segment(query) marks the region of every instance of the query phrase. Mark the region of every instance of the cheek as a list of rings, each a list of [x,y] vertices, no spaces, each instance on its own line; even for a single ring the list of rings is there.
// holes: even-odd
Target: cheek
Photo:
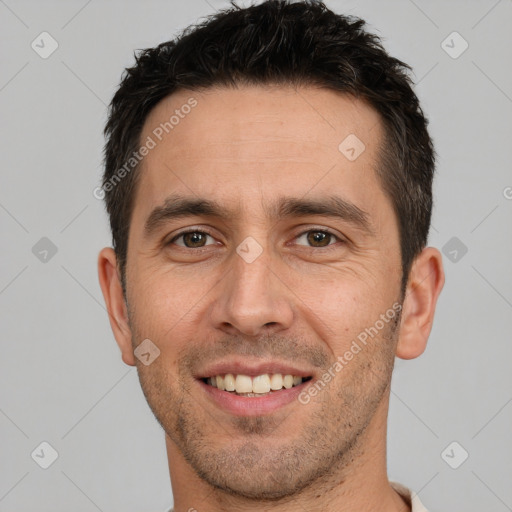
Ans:
[[[377,279],[367,281],[345,279],[340,277],[337,281],[334,277],[328,285],[318,286],[318,281],[311,277],[303,280],[296,294],[303,300],[297,302],[302,320],[312,329],[328,344],[331,352],[335,356],[342,355],[347,351],[353,341],[367,329],[375,325],[381,315],[390,309],[396,297],[391,292],[390,287],[378,282]]]
[[[133,279],[132,293],[129,294],[129,302],[134,313],[138,334],[153,340],[163,340],[167,331],[168,334],[179,321],[185,312],[188,301],[182,292],[176,293],[176,287],[169,279],[165,279],[156,272],[147,272],[147,274]]]

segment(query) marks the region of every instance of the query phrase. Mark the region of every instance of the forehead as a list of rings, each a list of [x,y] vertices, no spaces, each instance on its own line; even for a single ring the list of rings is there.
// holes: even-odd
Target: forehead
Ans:
[[[297,88],[278,86],[245,86],[238,88],[213,88],[201,92],[181,90],[164,99],[152,110],[143,127],[141,142],[151,139],[155,145],[143,159],[134,212],[144,215],[152,206],[164,202],[167,196],[177,192],[216,198],[231,205],[246,206],[254,215],[264,199],[286,195],[298,197],[336,191],[357,201],[371,204],[380,192],[375,172],[382,135],[382,126],[378,113],[364,101],[333,91],[311,87]]]

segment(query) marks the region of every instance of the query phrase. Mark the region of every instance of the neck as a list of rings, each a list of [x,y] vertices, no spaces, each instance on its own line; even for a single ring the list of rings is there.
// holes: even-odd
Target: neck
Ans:
[[[241,511],[254,512],[264,510],[270,512],[290,512],[298,510],[306,510],[310,512],[322,512],[334,510],[341,512],[347,512],[355,510],[367,512],[375,510],[382,512],[410,512],[411,508],[405,501],[389,484],[386,467],[386,449],[387,415],[389,396],[389,390],[370,423],[357,439],[350,454],[339,467],[333,467],[330,472],[296,495],[274,501],[262,502],[231,495],[212,487],[198,476],[184,458],[175,443],[166,435],[166,442],[174,501],[174,512],[212,512]]]

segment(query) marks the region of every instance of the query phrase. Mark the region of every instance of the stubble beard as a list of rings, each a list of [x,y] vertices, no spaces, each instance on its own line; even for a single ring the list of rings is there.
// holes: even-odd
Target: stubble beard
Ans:
[[[155,418],[197,475],[212,487],[230,495],[254,501],[278,501],[297,496],[313,486],[324,489],[340,484],[340,475],[347,474],[364,449],[364,434],[382,400],[387,399],[394,363],[394,355],[400,320],[399,314],[327,384],[309,404],[289,404],[289,414],[275,413],[269,416],[247,417],[231,416],[224,426],[192,399],[191,379],[186,356],[178,365],[178,376],[171,375],[161,363],[162,358],[158,358],[148,367],[136,362],[142,389]],[[308,407],[312,410],[301,426],[294,421],[294,409]],[[218,447],[220,435],[227,440],[226,430],[238,433]],[[131,321],[133,339],[142,339],[136,327],[136,323]],[[335,363],[331,361],[325,365],[325,371]],[[283,436],[288,430],[294,438]]]

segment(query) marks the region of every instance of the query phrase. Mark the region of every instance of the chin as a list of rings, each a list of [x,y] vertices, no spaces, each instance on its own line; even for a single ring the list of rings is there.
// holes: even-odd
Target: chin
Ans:
[[[286,448],[281,444],[281,449],[274,449],[257,442],[236,443],[236,448],[223,448],[207,453],[203,450],[201,454],[195,453],[192,465],[199,477],[213,487],[230,495],[249,500],[260,501],[276,501],[296,495],[324,475],[330,464],[318,467],[312,459],[308,462],[307,449],[291,445]]]
[[[270,502],[281,500],[287,497],[295,495],[305,486],[290,480],[288,475],[286,483],[276,481],[270,473],[264,478],[256,478],[254,474],[260,470],[251,471],[252,474],[245,476],[233,478],[233,475],[226,475],[226,478],[220,478],[217,474],[215,479],[209,479],[210,475],[202,475],[202,477],[214,487],[232,496],[260,502],[265,500]]]

